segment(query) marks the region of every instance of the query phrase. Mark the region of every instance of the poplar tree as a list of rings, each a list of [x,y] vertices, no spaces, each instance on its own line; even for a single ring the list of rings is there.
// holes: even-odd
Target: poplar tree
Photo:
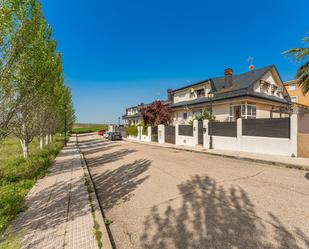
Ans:
[[[62,62],[61,54],[57,51],[57,43],[52,37],[52,29],[46,22],[43,16],[40,3],[35,0],[9,0],[1,2],[0,22],[4,24],[0,28],[0,139],[2,139],[11,132],[17,136],[20,140],[25,159],[29,156],[29,144],[36,136],[40,142],[40,147],[43,148],[43,137],[46,137],[45,144],[48,144],[54,134],[63,131],[64,119],[67,119],[68,128],[70,129],[75,119],[71,94],[69,88],[65,86],[64,82]]]

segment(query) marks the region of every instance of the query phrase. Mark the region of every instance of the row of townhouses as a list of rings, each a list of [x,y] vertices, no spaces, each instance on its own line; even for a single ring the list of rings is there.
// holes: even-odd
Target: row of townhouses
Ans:
[[[233,69],[224,69],[224,76],[211,78],[188,85],[174,90],[170,89],[167,91],[168,99],[161,102],[170,106],[172,110],[172,124],[188,124],[194,117],[205,109],[209,110],[211,105],[213,113],[218,121],[235,121],[239,118],[247,119],[264,118],[276,118],[289,116],[292,102],[297,102],[303,105],[309,104],[309,96],[304,96],[298,86],[296,81],[283,82],[275,65],[269,66],[239,74],[234,74]],[[148,105],[142,104],[132,107],[126,109],[126,114],[122,116],[128,125],[138,125],[142,120],[140,109]]]

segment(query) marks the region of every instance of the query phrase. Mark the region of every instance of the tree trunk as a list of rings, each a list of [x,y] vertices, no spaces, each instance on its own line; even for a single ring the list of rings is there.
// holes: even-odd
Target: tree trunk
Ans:
[[[47,133],[45,141],[45,145],[48,145],[49,143],[49,135]]]
[[[40,149],[43,149],[43,142],[44,144],[43,136],[41,133],[39,136],[39,143]]]
[[[29,149],[28,142],[25,140],[20,140],[21,146],[22,146],[23,154],[23,155],[26,160],[29,156]]]
[[[49,140],[51,144],[53,142],[53,138],[51,133],[49,136]]]

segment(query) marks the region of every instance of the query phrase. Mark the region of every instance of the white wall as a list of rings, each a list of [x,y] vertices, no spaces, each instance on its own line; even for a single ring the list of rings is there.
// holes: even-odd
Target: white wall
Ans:
[[[196,146],[198,143],[198,122],[196,119],[193,123],[193,136],[185,136],[179,135],[179,124],[176,124],[175,127],[175,133],[176,139],[175,137],[176,143],[176,145],[189,146]]]
[[[257,153],[277,155],[291,156],[293,154],[297,157],[297,115],[291,115],[290,135],[290,139],[282,138],[257,137],[253,136],[242,136],[242,119],[237,119],[237,137],[235,138],[231,137],[213,136],[213,148],[216,149],[226,150],[241,151]],[[204,135],[204,147],[209,149],[209,144],[210,136],[208,135],[208,121],[204,121],[204,128],[207,129]]]
[[[137,127],[138,131],[138,135],[136,136],[129,135],[128,134],[127,139],[140,141],[141,140],[142,132],[142,127],[140,126]]]
[[[141,133],[141,141],[147,142],[151,142],[151,138],[152,134],[151,134],[152,132],[151,127],[146,128],[148,129],[147,131],[147,135],[145,135]],[[141,126],[141,130],[142,132],[142,128]]]
[[[214,105],[213,108],[213,113],[216,117],[216,121],[217,120],[222,122],[229,121],[230,108],[230,104],[221,104],[219,105]]]
[[[129,135],[128,134],[127,139],[132,140],[139,141],[140,140],[138,136],[135,136]]]
[[[175,93],[174,94],[173,102],[176,103],[184,101],[192,100],[197,98],[197,94],[196,92],[197,90],[204,89],[205,91],[205,95],[206,97],[211,89],[210,83],[206,82],[207,83],[202,83],[195,86],[192,86],[179,91]],[[194,93],[190,94],[192,90],[194,91],[192,92]]]
[[[237,150],[243,151],[266,154],[281,155],[290,156],[293,154],[292,145],[291,139],[277,138],[260,137],[248,136],[242,136],[240,147],[241,148]]]

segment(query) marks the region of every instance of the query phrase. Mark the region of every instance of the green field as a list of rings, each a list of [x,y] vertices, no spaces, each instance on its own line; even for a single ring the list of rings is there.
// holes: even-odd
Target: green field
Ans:
[[[80,134],[83,133],[97,132],[102,129],[107,130],[108,130],[108,125],[104,124],[88,124],[76,123],[78,124],[74,124],[74,126],[72,130],[72,133]]]
[[[0,144],[0,237],[9,224],[19,213],[25,209],[24,202],[25,197],[38,179],[44,176],[47,170],[60,150],[63,146],[63,137],[55,136],[53,143],[41,150],[40,151],[37,139],[30,144],[30,156],[28,160],[25,160],[22,155],[22,149],[21,151],[19,140],[13,137],[7,138],[4,142]]]

